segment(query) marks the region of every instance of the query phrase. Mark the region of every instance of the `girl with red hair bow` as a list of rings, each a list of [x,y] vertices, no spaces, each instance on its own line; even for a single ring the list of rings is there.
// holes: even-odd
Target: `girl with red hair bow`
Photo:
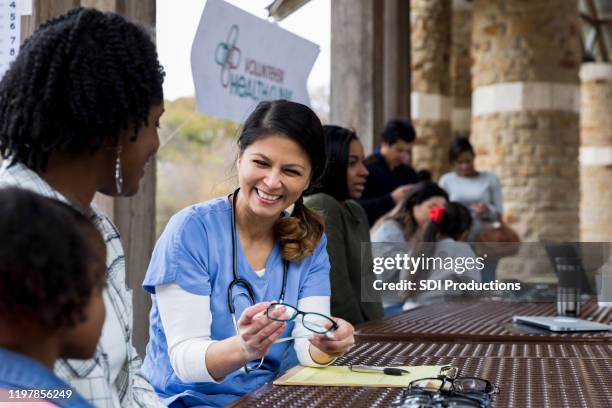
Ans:
[[[424,259],[443,259],[441,268],[439,263],[430,262],[431,268],[423,267],[417,272],[413,280],[418,281],[423,279],[443,281],[452,280],[457,282],[482,281],[481,271],[476,267],[468,267],[468,265],[476,265],[476,255],[468,244],[463,242],[469,233],[472,223],[472,218],[469,210],[462,204],[455,202],[450,202],[442,206],[436,206],[429,209],[429,222],[424,231],[421,242],[415,249],[414,256],[420,256]],[[445,293],[439,290],[421,291],[417,299],[417,303],[431,302],[435,298],[447,295],[462,295],[462,293]],[[452,268],[447,267],[450,263],[448,259],[452,259]]]

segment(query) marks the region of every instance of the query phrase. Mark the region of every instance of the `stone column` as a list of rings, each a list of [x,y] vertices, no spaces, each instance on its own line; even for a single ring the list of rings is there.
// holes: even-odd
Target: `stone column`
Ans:
[[[453,0],[452,7],[452,11],[450,63],[450,83],[451,88],[450,92],[452,101],[451,106],[451,134],[456,135],[469,136],[471,121],[471,59],[470,54],[472,19],[472,4],[466,0]]]
[[[375,0],[333,0],[331,4],[331,79],[330,106],[330,121],[334,124],[355,129],[363,144],[367,156],[375,146],[375,139],[382,129],[383,95],[382,83],[383,51],[382,21],[383,3]]]
[[[471,138],[476,149],[476,165],[478,169],[495,171],[503,186],[505,219],[525,241],[552,240],[577,240],[579,236],[578,208],[579,194],[578,180],[579,114],[579,96],[578,73],[581,58],[579,13],[576,0],[557,1],[553,0],[530,1],[514,0],[475,0],[473,6],[472,53],[473,60],[472,79],[472,115]]]
[[[612,63],[589,63],[582,66],[580,74],[581,81],[580,130],[580,189],[581,193],[580,208],[580,241],[608,242],[612,241]]]
[[[450,138],[450,88],[449,65],[451,9],[450,0],[431,1],[427,0],[411,0],[411,71],[412,77],[411,114],[417,135],[417,143],[413,151],[413,165],[418,169],[426,169],[432,172],[432,176],[435,180],[448,169],[447,151]]]

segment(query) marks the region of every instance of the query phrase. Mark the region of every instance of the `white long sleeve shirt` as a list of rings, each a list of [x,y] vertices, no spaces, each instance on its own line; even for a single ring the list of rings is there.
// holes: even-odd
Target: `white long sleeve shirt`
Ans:
[[[183,289],[175,283],[156,286],[156,297],[158,309],[166,337],[170,362],[177,376],[184,382],[216,382],[207,369],[206,358],[206,353],[211,344],[217,340],[211,340],[211,332],[212,316],[210,310],[210,296],[195,295]],[[311,296],[299,300],[297,306],[299,310],[330,315],[330,296]],[[323,366],[314,362],[309,352],[309,342],[307,338],[299,338],[294,340],[294,347],[300,364],[308,366],[319,367]],[[296,323],[290,336],[302,336],[311,333],[300,324]],[[260,275],[265,271],[257,271]]]

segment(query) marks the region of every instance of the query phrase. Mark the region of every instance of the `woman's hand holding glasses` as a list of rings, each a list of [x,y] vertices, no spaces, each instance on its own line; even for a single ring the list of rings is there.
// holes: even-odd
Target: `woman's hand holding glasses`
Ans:
[[[333,336],[328,336],[324,334],[316,334],[310,338],[310,344],[329,356],[334,358],[342,356],[352,348],[355,342],[353,334],[354,334],[354,328],[350,323],[340,318],[331,317],[336,324],[338,328],[333,332]]]
[[[283,321],[271,321],[266,316],[266,311],[272,302],[262,302],[246,308],[236,324],[238,334],[229,338],[211,343],[206,353],[206,366],[211,376],[218,381],[222,381],[225,376],[238,369],[243,368],[248,372],[255,370],[260,366],[274,341],[280,336],[286,325]],[[278,310],[276,316],[281,320],[284,316],[282,310]]]
[[[303,312],[290,305],[281,303],[275,303],[270,305],[266,311],[269,320],[279,322],[285,322],[296,320],[296,324],[300,324],[313,334],[309,338],[310,344],[328,356],[334,358],[344,355],[355,343],[353,334],[354,330],[353,326],[345,320],[339,318],[329,317],[319,313],[311,312]],[[315,361],[319,361],[314,355]]]
[[[286,325],[285,321],[286,313],[284,309],[280,308],[275,308],[271,315],[279,320],[268,319],[265,314],[271,303],[269,302],[262,302],[249,307],[243,313],[237,323],[239,335],[236,337],[241,341],[241,346],[244,352],[244,358],[247,362],[264,357],[275,340],[280,336]]]

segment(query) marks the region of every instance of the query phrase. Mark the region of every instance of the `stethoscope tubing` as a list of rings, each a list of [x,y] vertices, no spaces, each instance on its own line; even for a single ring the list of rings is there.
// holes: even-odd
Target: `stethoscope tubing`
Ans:
[[[255,304],[255,297],[253,289],[249,282],[245,279],[239,277],[237,269],[237,256],[236,217],[236,207],[237,195],[240,189],[241,188],[237,188],[232,195],[231,227],[232,245],[232,269],[233,279],[230,283],[228,289],[228,303],[229,309],[236,332],[238,334],[238,328],[235,316],[235,309],[232,294],[235,286],[242,286],[247,292],[252,304]],[[283,260],[283,280],[279,303],[285,302],[284,301],[287,282],[288,268],[288,261]],[[248,368],[246,363],[244,367],[246,373],[260,368],[264,361],[264,357],[262,357],[258,365],[253,368]]]

